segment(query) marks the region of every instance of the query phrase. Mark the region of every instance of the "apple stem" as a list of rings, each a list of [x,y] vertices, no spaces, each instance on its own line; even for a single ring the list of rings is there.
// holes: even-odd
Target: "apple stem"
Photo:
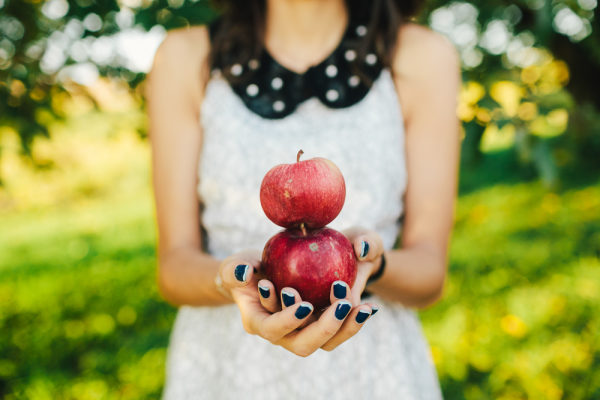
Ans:
[[[297,162],[301,161],[300,160],[300,158],[304,153],[302,149],[301,148],[297,154]]]
[[[300,224],[300,229],[302,232],[303,236],[306,236],[307,234],[306,227],[305,229],[305,224],[303,223]]]

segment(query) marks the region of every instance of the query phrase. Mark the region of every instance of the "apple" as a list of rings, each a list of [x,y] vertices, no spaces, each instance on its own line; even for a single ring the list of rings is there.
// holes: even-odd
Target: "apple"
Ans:
[[[266,278],[273,283],[278,294],[285,287],[292,287],[298,291],[303,301],[309,301],[317,311],[330,305],[330,287],[335,280],[342,280],[352,287],[357,274],[357,265],[352,244],[342,233],[327,227],[314,230],[298,229],[286,229],[276,234],[266,243],[262,256],[262,270]]]
[[[260,190],[260,200],[262,208],[269,219],[276,224],[285,228],[298,228],[302,222],[309,229],[319,228],[323,227],[335,219],[343,207],[346,194],[345,181],[338,167],[332,162],[324,158],[315,158],[301,161],[299,160],[304,151],[300,150],[297,155],[296,163],[278,165],[269,170],[263,179]]]

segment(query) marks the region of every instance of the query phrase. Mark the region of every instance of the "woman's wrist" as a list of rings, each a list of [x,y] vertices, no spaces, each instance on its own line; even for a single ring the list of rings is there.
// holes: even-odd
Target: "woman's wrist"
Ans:
[[[398,302],[407,307],[421,309],[433,304],[439,298],[439,294],[443,287],[446,267],[445,253],[437,251],[428,244],[414,244],[403,248],[386,251],[386,267],[382,278],[372,284],[368,289],[377,293],[377,297],[393,302]]]
[[[376,271],[371,274],[366,283],[365,288],[361,297],[364,298],[370,297],[373,294],[367,290],[368,286],[374,283],[380,279],[384,272],[386,267],[387,261],[385,257],[385,253],[383,252],[379,258],[379,265],[376,270]]]
[[[367,286],[375,282],[381,278],[385,270],[387,261],[386,262],[385,253],[382,253],[379,259],[379,266],[377,270],[368,278],[366,285]]]
[[[215,279],[220,261],[196,248],[191,246],[183,247],[165,254],[159,261],[159,286],[162,297],[174,306],[190,305],[195,306],[216,306],[231,303],[231,299],[218,290]]]

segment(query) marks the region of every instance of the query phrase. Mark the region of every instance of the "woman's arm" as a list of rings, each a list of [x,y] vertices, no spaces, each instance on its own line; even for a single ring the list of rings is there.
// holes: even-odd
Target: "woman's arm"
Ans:
[[[152,173],[158,230],[158,285],[163,297],[174,305],[214,305],[232,302],[228,298],[219,293],[214,283],[219,264],[217,260],[201,251],[199,208],[196,190],[198,165],[202,136],[198,114],[208,73],[206,61],[209,48],[208,34],[203,27],[170,31],[157,50],[152,68],[146,82],[146,96],[148,104],[149,132],[152,151]]]
[[[420,308],[432,304],[441,296],[447,268],[447,249],[453,221],[457,182],[460,140],[458,119],[456,115],[457,98],[460,87],[460,62],[456,50],[446,38],[423,27],[409,23],[400,30],[398,51],[395,58],[394,73],[397,88],[405,119],[408,184],[405,199],[405,219],[402,236],[403,249],[386,252],[387,266],[381,279],[369,286],[369,290],[389,299],[401,302],[408,306]]]

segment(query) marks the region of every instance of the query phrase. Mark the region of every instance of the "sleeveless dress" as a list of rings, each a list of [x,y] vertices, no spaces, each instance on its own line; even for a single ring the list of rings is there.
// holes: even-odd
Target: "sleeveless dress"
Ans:
[[[282,119],[264,118],[249,110],[223,77],[213,76],[208,82],[200,113],[203,133],[203,145],[200,160],[198,193],[202,206],[202,222],[206,231],[208,252],[219,260],[245,249],[262,249],[267,240],[281,229],[268,220],[260,206],[259,189],[264,173],[277,164],[294,162],[299,148],[304,151],[304,158],[323,157],[330,159],[339,167],[346,181],[347,197],[341,213],[329,226],[338,230],[359,226],[378,231],[387,250],[392,248],[399,233],[407,178],[404,145],[404,122],[391,73],[384,68],[364,98],[350,107],[331,109],[314,97],[302,102],[293,113]],[[319,350],[305,359],[244,331],[237,306],[201,307],[182,306],[178,313],[170,341],[163,398],[167,400],[202,399],[332,399],[442,399],[435,368],[416,313],[398,303],[387,302],[374,295],[370,300],[381,306],[379,312],[367,320],[360,332],[331,352]]]

